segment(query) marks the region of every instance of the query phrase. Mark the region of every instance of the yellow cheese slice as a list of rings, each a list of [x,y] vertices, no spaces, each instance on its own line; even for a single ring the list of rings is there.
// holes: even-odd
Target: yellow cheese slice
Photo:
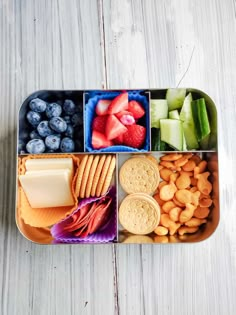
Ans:
[[[72,158],[53,158],[39,159],[35,158],[37,159],[27,159],[25,163],[25,166],[27,171],[40,170],[44,170],[63,169],[70,169],[73,173],[73,162]]]
[[[30,204],[32,208],[41,208],[54,207],[69,206],[74,204],[74,202],[71,190],[71,170],[67,169],[54,171],[49,170],[34,172],[19,176],[19,179],[25,193]]]

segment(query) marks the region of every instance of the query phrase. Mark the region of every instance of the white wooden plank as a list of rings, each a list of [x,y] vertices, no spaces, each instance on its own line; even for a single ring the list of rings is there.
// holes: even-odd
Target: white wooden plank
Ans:
[[[14,216],[15,182],[16,130],[17,113],[23,99],[30,93],[38,89],[60,89],[101,88],[103,83],[102,60],[100,41],[100,31],[98,3],[94,0],[80,1],[69,0],[35,1],[10,1],[0,1],[0,88],[1,94],[0,117],[0,137],[1,141],[0,152],[0,290],[0,314],[25,314],[103,314],[107,313],[112,314],[114,310],[114,299],[112,247],[108,246],[41,246],[33,244],[25,240],[16,229]]]
[[[234,192],[236,183],[235,178],[236,169],[234,156],[236,151],[235,103],[236,61],[235,16],[235,2],[229,1],[155,1],[110,0],[104,2],[104,11],[106,54],[106,65],[109,88],[161,87],[182,86],[199,88],[210,94],[217,104],[219,116],[219,140],[221,187],[221,221],[217,231],[209,240],[198,244],[188,245],[127,245],[117,247],[118,291],[119,310],[121,314],[235,314],[235,301],[236,289],[235,279],[236,271],[236,225]]]

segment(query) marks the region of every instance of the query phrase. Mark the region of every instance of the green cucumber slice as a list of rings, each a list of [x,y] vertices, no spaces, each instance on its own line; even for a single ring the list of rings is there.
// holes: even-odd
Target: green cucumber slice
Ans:
[[[180,119],[183,123],[183,130],[184,136],[186,141],[187,149],[191,150],[192,149],[197,149],[199,146],[193,116],[191,105],[192,99],[192,95],[190,92],[185,98],[180,114]]]
[[[179,113],[177,109],[176,110],[170,111],[169,114],[169,118],[172,119],[180,119]]]
[[[151,128],[151,150],[153,151],[157,151],[159,150],[160,138],[160,130],[156,128]]]
[[[207,111],[204,97],[200,99],[198,99],[191,102],[192,111],[193,113],[193,117],[196,128],[197,133],[198,141],[200,141],[207,137],[210,133],[211,132],[210,127]]]
[[[167,100],[165,99],[151,99],[151,128],[160,128],[160,119],[169,117],[168,116],[168,109]]]
[[[168,102],[168,107],[169,111],[170,111],[181,108],[183,104],[186,94],[186,89],[178,88],[174,89],[168,89],[166,94],[167,104]]]
[[[161,137],[161,141],[163,141],[165,142],[177,150],[182,151],[183,149],[183,132],[182,123],[180,120],[172,119],[161,119],[160,122]]]

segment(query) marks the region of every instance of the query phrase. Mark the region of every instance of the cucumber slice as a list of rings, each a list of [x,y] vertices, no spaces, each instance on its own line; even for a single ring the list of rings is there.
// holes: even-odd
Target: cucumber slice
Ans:
[[[166,95],[166,97],[168,105],[169,111],[173,111],[172,110],[181,108],[183,104],[186,94],[186,89],[178,88],[176,89],[168,89]]]
[[[179,113],[178,110],[172,110],[174,111],[170,111],[169,114],[169,118],[172,119],[180,119]]]
[[[192,99],[192,95],[190,92],[186,97],[184,101],[184,103],[180,113],[180,119],[183,123],[183,130],[184,136],[186,141],[187,149],[197,149],[199,146],[197,137],[196,130],[193,117],[191,105]]]
[[[156,128],[151,128],[151,150],[153,151],[157,151],[159,150],[160,138],[160,130]]]
[[[151,128],[151,147],[152,151],[165,151],[166,149],[166,143],[162,141],[161,142],[160,133],[160,129],[155,128]]]
[[[163,141],[165,142],[177,150],[183,151],[183,134],[182,123],[180,120],[172,119],[161,119],[160,122],[161,137],[161,141]]]
[[[160,128],[160,119],[169,117],[168,116],[168,109],[167,100],[165,99],[151,99],[151,128]]]
[[[207,137],[210,133],[211,132],[208,117],[206,106],[204,98],[200,98],[202,99],[198,99],[191,102],[192,111],[193,113],[193,117],[196,128],[198,140],[200,141]]]

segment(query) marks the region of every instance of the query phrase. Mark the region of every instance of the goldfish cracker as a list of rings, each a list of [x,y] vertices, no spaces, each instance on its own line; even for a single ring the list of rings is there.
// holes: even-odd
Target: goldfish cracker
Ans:
[[[210,207],[212,204],[212,200],[209,195],[204,195],[202,193],[199,199],[199,206],[202,207]]]
[[[198,231],[199,227],[191,227],[183,226],[179,228],[178,233],[178,234],[182,236],[183,235],[187,233],[194,233]]]
[[[169,231],[168,230],[167,228],[162,226],[158,226],[154,231],[154,233],[160,236],[167,235]]]
[[[207,166],[207,162],[204,160],[203,160],[198,164],[199,172],[200,173],[202,173],[206,170]]]
[[[176,170],[176,165],[175,167],[174,163],[167,161],[161,161],[160,164],[161,165],[170,170]]]
[[[181,158],[183,155],[179,153],[169,153],[171,154],[167,154],[161,157],[160,160],[163,161],[170,161],[172,162]]]
[[[210,212],[209,208],[207,207],[197,207],[194,211],[194,212],[193,216],[197,218],[202,219],[207,218]]]
[[[184,189],[190,186],[191,182],[190,177],[186,174],[181,174],[176,180],[176,185],[178,189]]]
[[[174,196],[174,195],[177,190],[177,189],[174,183],[172,182],[170,182],[170,183],[162,187],[161,186],[160,193],[160,198],[165,201],[171,200]]]
[[[170,178],[170,175],[174,173],[169,169],[165,167],[163,167],[160,171],[160,175],[163,180],[167,182],[169,182]]]
[[[196,166],[198,166],[198,164],[202,161],[199,155],[195,154],[190,158],[190,160],[195,162]]]
[[[198,206],[199,202],[199,198],[201,194],[199,191],[194,191],[196,192],[192,192],[192,198],[191,203],[196,206]]]
[[[185,204],[178,201],[174,195],[173,199],[173,203],[174,202],[176,206],[184,208],[182,207],[185,207]]]
[[[182,210],[183,209],[179,207],[176,207],[172,208],[169,212],[169,216],[171,220],[175,222],[179,221],[179,217]]]
[[[185,189],[181,189],[181,190],[176,191],[175,196],[177,200],[183,204],[191,203],[192,199],[192,193],[189,191]]]
[[[188,221],[192,218],[194,214],[194,211],[196,208],[197,207],[189,203],[187,203],[185,208],[180,214],[179,221],[182,223],[184,223]]]
[[[169,212],[172,208],[176,207],[175,203],[172,201],[168,201],[166,202],[162,205],[162,209],[165,213],[169,213]]]
[[[206,172],[199,174],[195,177],[198,179],[197,185],[198,189],[202,194],[209,195],[211,193],[212,189],[212,184],[208,181],[207,177],[208,178],[210,174],[210,172]]]
[[[193,171],[196,166],[196,164],[193,160],[189,160],[186,164],[183,165],[182,169],[185,171]]]
[[[192,227],[197,227],[201,225],[202,224],[206,223],[208,221],[205,219],[193,218],[192,217],[189,221],[185,222],[185,226]]]

